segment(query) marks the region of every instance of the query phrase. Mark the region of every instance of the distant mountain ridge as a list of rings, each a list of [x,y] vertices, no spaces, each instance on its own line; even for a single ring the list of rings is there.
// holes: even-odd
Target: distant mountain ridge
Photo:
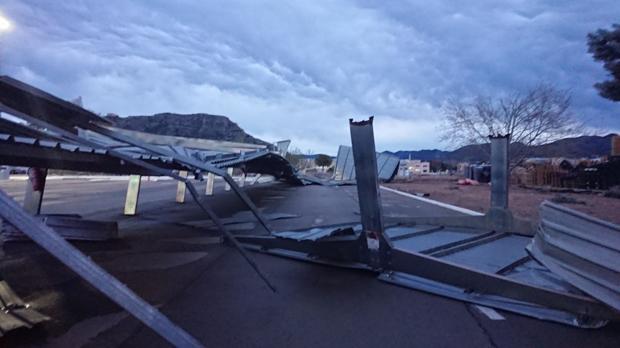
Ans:
[[[130,130],[141,131],[155,134],[186,137],[239,142],[265,145],[269,143],[254,137],[245,132],[242,128],[225,116],[214,115],[202,113],[192,114],[161,113],[149,116],[132,116],[122,117],[115,115],[109,115],[104,118],[110,121],[118,127]]]
[[[614,134],[610,134],[605,136],[584,136],[572,138],[567,138],[543,145],[531,147],[529,157],[562,157],[573,158],[596,157],[609,155],[611,151],[611,139]],[[397,156],[402,159],[408,159],[408,158],[428,161],[432,160],[451,161],[466,161],[470,162],[487,161],[490,153],[488,144],[481,144],[479,145],[470,145],[464,146],[453,151],[444,151],[435,149],[431,150],[407,151],[388,152]],[[516,148],[525,146],[521,144],[511,144],[511,150],[520,150]]]

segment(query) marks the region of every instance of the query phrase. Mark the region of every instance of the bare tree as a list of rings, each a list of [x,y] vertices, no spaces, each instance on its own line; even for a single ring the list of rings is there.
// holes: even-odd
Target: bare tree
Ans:
[[[581,124],[574,119],[570,111],[571,98],[568,91],[559,89],[547,84],[541,84],[524,93],[515,93],[506,97],[494,98],[479,96],[470,101],[450,100],[444,107],[445,122],[441,130],[443,140],[455,145],[485,144],[489,142],[489,136],[510,134],[512,146],[511,158],[514,164],[519,163],[527,155],[532,146],[541,145],[572,135],[580,134]]]
[[[285,157],[294,168],[298,169],[302,169],[303,164],[304,160],[304,157],[301,150],[299,148],[295,147],[290,150],[287,153]]]

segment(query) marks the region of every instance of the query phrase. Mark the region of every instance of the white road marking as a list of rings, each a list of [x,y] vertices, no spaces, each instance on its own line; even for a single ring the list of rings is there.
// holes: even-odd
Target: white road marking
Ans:
[[[486,315],[489,319],[494,320],[505,320],[505,317],[504,317],[496,311],[495,310],[491,308],[478,305],[474,305],[482,314]]]
[[[414,195],[394,189],[383,186],[380,186],[380,188],[393,193],[425,202],[431,204],[432,204],[469,215],[476,216],[483,216],[484,214],[472,210],[457,206],[445,203]]]

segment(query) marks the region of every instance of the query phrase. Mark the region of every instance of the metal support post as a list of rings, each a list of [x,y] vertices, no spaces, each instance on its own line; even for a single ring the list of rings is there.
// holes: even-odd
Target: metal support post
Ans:
[[[213,173],[209,173],[207,174],[206,187],[206,192],[205,190],[206,195],[213,195],[214,189],[214,184],[215,176]]]
[[[509,143],[510,135],[498,135],[496,136],[490,136],[491,144],[491,208],[508,209],[508,198],[509,176]]]
[[[131,175],[129,178],[127,191],[124,210],[124,215],[132,216],[136,215],[141,183],[141,175]]]
[[[233,174],[233,167],[228,167],[226,171],[228,175],[228,176],[232,178]],[[225,187],[225,191],[230,191],[231,187],[228,182],[226,182]]]
[[[177,184],[176,198],[176,202],[179,203],[184,203],[185,201],[186,183],[180,180]],[[188,172],[186,171],[179,171],[179,176],[185,178],[189,177],[188,176]]]
[[[246,178],[246,173],[244,172],[243,171],[240,177],[239,186],[240,187],[244,187]]]
[[[369,261],[372,267],[377,268],[381,268],[384,266],[383,253],[387,247],[383,238],[383,219],[378,178],[376,154],[373,127],[373,116],[368,119],[370,120],[355,122],[350,118],[350,127],[352,147],[356,172],[357,188],[361,219],[364,232],[366,236],[367,247],[369,252]]]
[[[45,186],[46,183],[47,169],[37,168],[28,168],[28,179],[26,183],[24,202],[24,209],[29,213],[33,215],[40,214]]]

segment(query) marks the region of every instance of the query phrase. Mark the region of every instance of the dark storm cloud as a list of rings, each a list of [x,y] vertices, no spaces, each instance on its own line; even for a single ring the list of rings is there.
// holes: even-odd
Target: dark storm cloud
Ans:
[[[466,97],[479,93],[494,95],[522,90],[541,81],[549,81],[574,92],[574,112],[592,127],[620,129],[620,106],[599,98],[591,84],[604,78],[604,71],[586,52],[585,34],[619,19],[620,3],[613,0],[588,2],[526,1],[428,2],[343,1],[311,2],[220,1],[207,3],[195,1],[93,2],[85,1],[46,2],[9,0],[0,5],[0,10],[15,22],[15,29],[3,37],[1,70],[69,99],[81,95],[87,107],[101,113],[114,112],[123,115],[162,112],[204,112],[228,115],[253,135],[272,140],[290,137],[300,148],[334,152],[337,144],[348,142],[347,117],[376,114],[378,146],[383,149],[437,147],[436,126],[441,114],[439,107],[449,97]]]

